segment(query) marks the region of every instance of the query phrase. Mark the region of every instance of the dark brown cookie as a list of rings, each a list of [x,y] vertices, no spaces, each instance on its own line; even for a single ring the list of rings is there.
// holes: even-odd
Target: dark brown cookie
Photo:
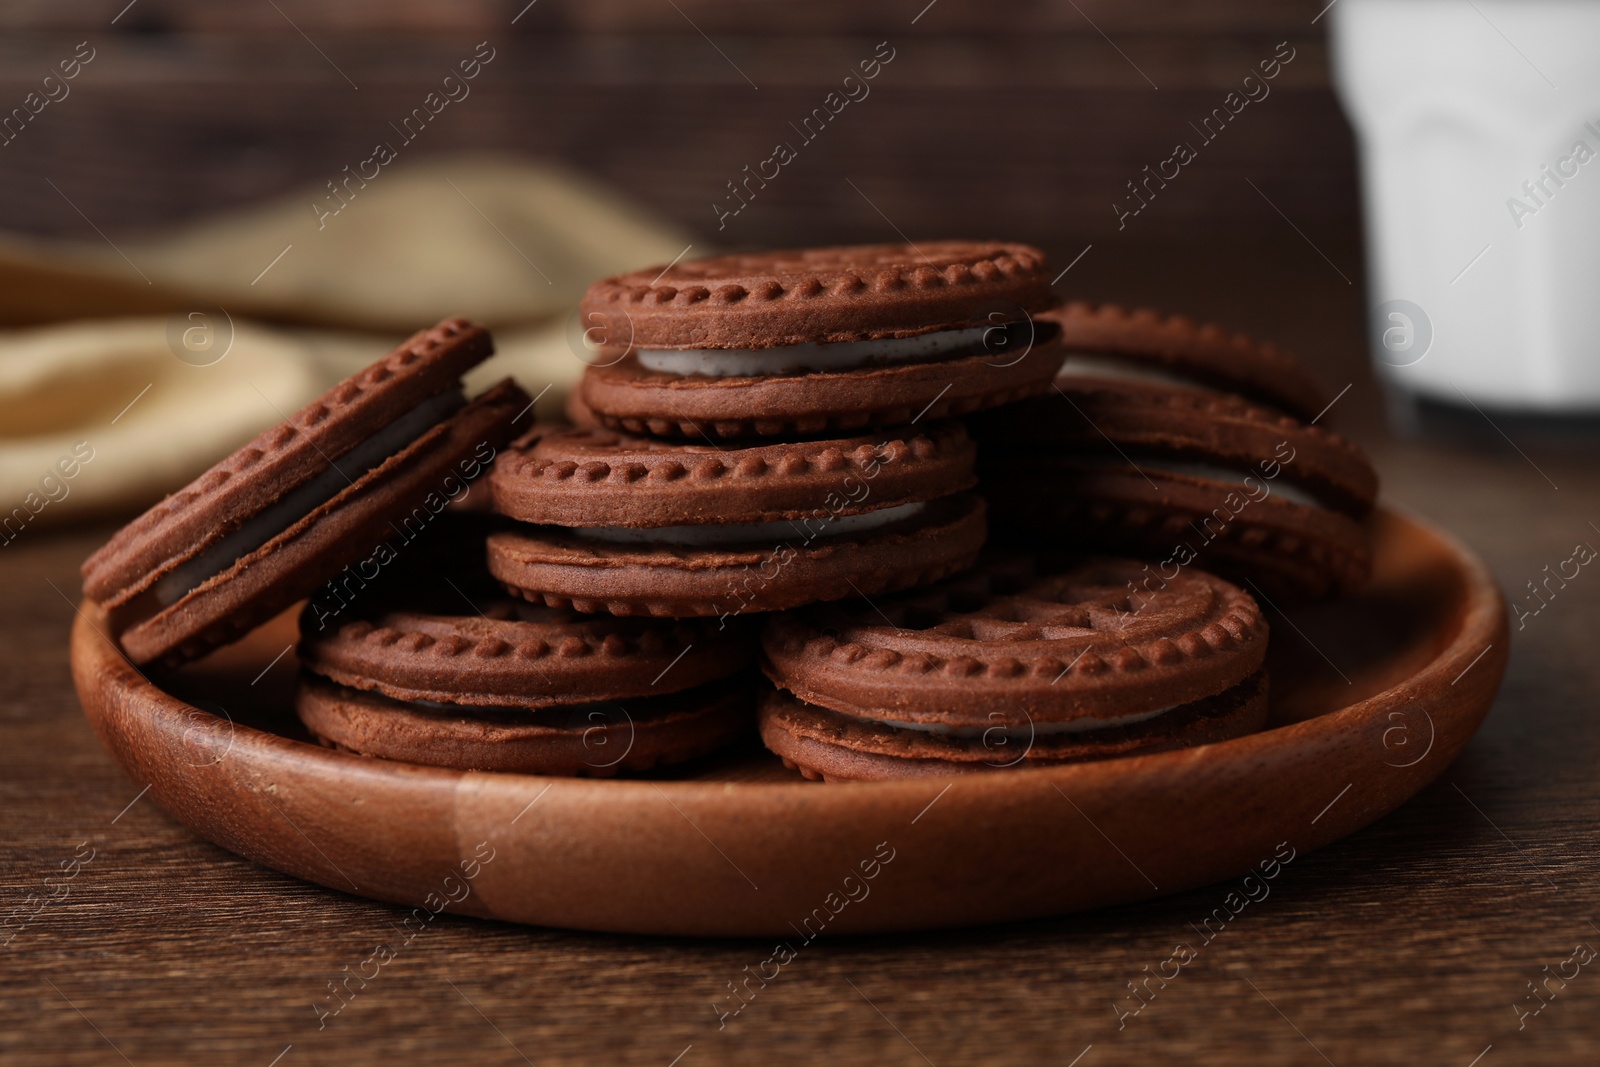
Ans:
[[[696,438],[839,433],[979,410],[1040,392],[1059,364],[1054,325],[1032,317],[1054,304],[1045,257],[1029,246],[992,242],[931,242],[919,245],[845,247],[720,257],[607,279],[592,285],[581,306],[588,337],[600,346],[580,386],[578,404],[613,429]]]
[[[1268,718],[1266,673],[1259,672],[1226,692],[1167,711],[1144,722],[1072,733],[1039,733],[1030,729],[1008,730],[992,725],[964,736],[903,728],[877,721],[855,718],[802,702],[783,690],[764,694],[759,705],[759,727],[763,743],[792,769],[813,780],[868,780],[934,776],[1047,766],[1144,754],[1214,743],[1261,730]]]
[[[764,523],[860,514],[948,495],[975,486],[973,443],[961,423],[946,420],[892,433],[817,441],[753,443],[738,447],[660,440],[593,428],[541,429],[516,441],[496,462],[486,483],[499,513],[525,522],[571,527],[616,527],[640,529],[695,525]]]
[[[1102,376],[1114,368],[1166,378],[1168,384],[1200,386],[1239,394],[1310,420],[1318,416],[1332,399],[1301,361],[1268,343],[1258,343],[1244,334],[1230,333],[1213,324],[1198,325],[1185,316],[1166,316],[1149,309],[1128,311],[1119,306],[1073,302],[1041,315],[1060,327],[1067,372]]]
[[[737,682],[716,683],[690,690],[621,703],[599,703],[534,711],[515,708],[475,708],[407,703],[312,678],[303,681],[296,698],[297,711],[311,733],[326,745],[362,755],[467,770],[570,776],[607,777],[680,763],[714,752],[750,735],[754,686]]]
[[[587,540],[573,532],[551,527],[494,533],[488,540],[489,568],[503,584],[531,600],[582,611],[628,615],[729,617],[857,596],[870,596],[933,582],[966,568],[976,557],[985,539],[985,503],[970,492],[933,500],[915,515],[872,530],[827,538],[815,536],[816,525],[795,521],[788,532],[746,545],[689,548],[647,543],[628,545]]]
[[[766,673],[798,702],[773,704],[764,718],[764,734],[780,755],[811,771],[837,777],[933,772],[924,761],[1001,766],[1068,760],[1200,743],[1256,728],[1263,714],[1261,669],[1268,629],[1251,596],[1209,573],[1193,569],[1159,584],[1147,582],[1143,564],[1125,560],[1008,556],[990,558],[969,574],[922,591],[865,605],[826,605],[776,616],[767,622],[763,640]],[[842,751],[824,760],[814,749],[818,745]]]
[[[530,433],[498,459],[488,484],[499,512],[528,524],[489,537],[489,567],[496,577],[523,596],[549,604],[626,615],[736,615],[897,589],[941,578],[972,562],[984,539],[983,503],[964,491],[975,485],[973,444],[961,424],[947,421],[889,433],[838,439],[750,443],[736,449],[642,438],[594,428]]]
[[[383,359],[337,386],[279,426],[261,435],[121,530],[83,565],[85,595],[106,605],[124,649],[134,662],[181,662],[229,642],[363,558],[421,507],[430,517],[447,506],[488,463],[512,434],[512,421],[527,409],[528,397],[507,379],[470,403],[460,395],[460,374],[492,353],[492,342],[484,329],[458,318],[419,333]]]
[[[979,423],[981,479],[995,515],[996,539],[1016,545],[1069,546],[1134,554],[1154,561],[1158,573],[1170,573],[1194,563],[1255,587],[1273,600],[1301,601],[1352,592],[1365,583],[1371,567],[1366,519],[1377,494],[1377,475],[1362,450],[1341,436],[1234,396],[1123,380],[1062,377],[1056,392]]]
[[[333,628],[319,629],[318,617],[308,609],[302,618],[301,665],[346,687],[374,690],[403,701],[431,701],[474,706],[518,706],[533,708],[660,695],[732,676],[753,663],[753,644],[741,630],[720,630],[708,620],[667,621],[590,616],[511,600],[502,594],[484,596],[461,591],[457,610],[385,609]],[[438,599],[448,600],[454,591],[446,588]]]
[[[419,560],[352,608],[345,622],[326,627],[324,613],[309,605],[301,616],[302,718],[317,737],[350,751],[440,766],[555,774],[608,774],[681,761],[713,750],[751,729],[754,643],[747,626],[720,627],[708,620],[668,621],[586,616],[514,600],[499,592],[486,573],[459,559],[445,560],[441,551]]]
[[[991,312],[1006,308],[1035,313],[1054,305],[1044,253],[1028,245],[993,241],[931,241],[918,244],[847,246],[737,254],[683,262],[604,279],[591,285],[581,304],[583,322],[603,347],[682,349],[761,349],[806,343],[835,343],[911,336],[969,326],[989,327]]]
[[[825,605],[768,619],[763,639],[767,671],[774,681],[806,701],[855,716],[962,727],[1017,726],[1091,719],[1106,720],[1197,700],[1226,690],[1258,670],[1266,649],[1267,627],[1251,595],[1209,573],[1193,568],[1163,583],[1147,583],[1146,567],[1136,561],[1016,555],[992,558],[965,575],[921,591],[869,604]]]

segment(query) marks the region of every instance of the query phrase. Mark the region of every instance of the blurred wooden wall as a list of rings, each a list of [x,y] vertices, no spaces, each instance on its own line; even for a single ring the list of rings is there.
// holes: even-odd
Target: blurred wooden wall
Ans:
[[[1019,236],[1062,248],[1080,240],[1157,240],[1289,233],[1281,213],[1312,235],[1353,236],[1357,215],[1352,137],[1330,89],[1320,3],[1292,0],[1057,0],[1035,3],[928,0],[588,0],[300,0],[17,0],[0,5],[0,114],[15,106],[85,40],[96,58],[0,152],[0,228],[93,238],[86,218],[115,238],[325,180],[364,157],[481,40],[497,51],[465,100],[446,109],[402,156],[485,150],[566,161],[726,245],[945,234]],[[1208,114],[1285,40],[1296,52],[1262,101],[1250,105],[1120,234],[1112,205],[1146,164],[1156,164]],[[725,183],[764,158],[883,40],[895,51],[865,100],[850,105],[719,235],[712,204],[726,199]]]

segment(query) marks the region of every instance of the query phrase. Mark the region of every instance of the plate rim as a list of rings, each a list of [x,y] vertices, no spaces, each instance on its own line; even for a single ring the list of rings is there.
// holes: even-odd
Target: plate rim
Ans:
[[[147,757],[129,750],[130,738],[121,717],[151,706],[175,718],[163,720],[161,737],[171,756],[185,740],[171,723],[185,720],[212,730],[230,726],[228,756],[237,756],[246,767],[282,766],[287,759],[328,786],[346,786],[374,775],[387,787],[449,793],[453,817],[459,820],[475,798],[501,807],[547,794],[581,804],[603,794],[620,810],[634,810],[642,797],[663,793],[683,815],[717,810],[729,797],[773,811],[803,811],[806,819],[834,819],[866,807],[916,812],[941,784],[961,782],[963,798],[977,807],[1002,806],[1019,792],[1071,785],[1075,794],[1100,789],[1116,794],[1199,772],[1196,766],[1269,759],[1288,750],[1336,746],[1368,728],[1409,693],[1458,681],[1474,666],[1480,675],[1449,697],[1461,708],[1453,751],[1379,798],[1353,823],[1345,812],[1305,842],[1315,849],[1362,827],[1397,807],[1445,769],[1482,723],[1499,688],[1507,659],[1509,630],[1503,595],[1484,563],[1455,537],[1404,511],[1383,506],[1373,520],[1432,540],[1449,560],[1460,598],[1453,611],[1455,631],[1419,670],[1379,692],[1314,717],[1207,746],[1066,765],[1011,769],[989,774],[939,775],[902,780],[841,783],[571,778],[496,772],[473,772],[364,758],[226,720],[168,693],[137,670],[115,647],[102,629],[97,605],[85,600],[74,621],[71,642],[72,671],[87,718],[117,762],[137,778]],[[207,814],[195,814],[193,796],[169,795],[171,781],[151,789],[163,807],[201,836],[217,841]],[[341,890],[346,886],[313,867],[274,859],[272,849],[216,842],[274,868]],[[666,929],[646,923],[606,922],[582,928],[653,933],[705,933],[704,928]],[[452,910],[532,921],[476,899]],[[383,886],[357,890],[364,896],[411,901],[411,893]],[[868,925],[857,931],[967,924],[937,921],[904,925]],[[249,828],[230,828],[233,837],[250,842]],[[742,934],[758,931],[742,928],[716,932]]]

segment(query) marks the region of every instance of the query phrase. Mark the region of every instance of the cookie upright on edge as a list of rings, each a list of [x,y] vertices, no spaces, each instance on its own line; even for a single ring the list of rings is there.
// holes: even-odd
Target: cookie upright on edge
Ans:
[[[983,487],[995,515],[996,537],[1017,545],[1044,547],[1066,546],[1136,555],[1152,560],[1151,574],[1167,575],[1194,563],[1251,586],[1272,600],[1305,601],[1355,592],[1365,584],[1371,568],[1369,534],[1363,520],[1375,503],[1378,477],[1364,453],[1342,436],[1229,394],[1127,380],[1064,374],[1055,391],[977,424]]]
[[[124,651],[135,663],[180,663],[234,640],[362,559],[392,532],[391,526],[432,495],[453,495],[452,487],[476,475],[512,435],[512,424],[530,401],[508,378],[469,403],[462,394],[460,376],[493,353],[489,332],[463,319],[452,319],[415,335],[384,358],[346,380],[278,426],[264,433],[126,526],[83,564],[84,594],[105,606]]]
[[[488,541],[489,570],[504,584],[528,599],[584,611],[623,615],[730,616],[900,589],[940,579],[972,563],[985,539],[984,503],[972,493],[974,446],[960,423],[950,421],[849,438],[755,443],[726,448],[631,436],[596,427],[530,433],[499,458],[488,480],[497,511],[526,525],[492,534]]]
[[[1160,586],[1145,586],[1142,565],[1129,561],[1014,556],[989,558],[969,574],[920,592],[865,605],[828,605],[772,617],[763,636],[766,672],[783,691],[765,698],[760,709],[760,728],[767,747],[811,778],[889,778],[975,772],[1122,756],[1224,740],[1261,728],[1266,719],[1266,624],[1250,595],[1206,572],[1190,569]]]
[[[580,386],[580,403],[613,429],[692,438],[839,434],[980,410],[1045,390],[1059,365],[1055,325],[1032,317],[1054,305],[1046,257],[1031,246],[998,242],[942,241],[903,245],[858,246],[723,256],[611,277],[592,284],[581,304],[586,336],[600,347]]]
[[[1165,316],[1151,309],[1128,311],[1117,305],[1097,305],[1074,301],[1042,315],[1060,327],[1064,376],[1117,377],[1156,382],[1182,388],[1201,388],[1238,394],[1305,419],[1316,419],[1332,400],[1305,364],[1270,343],[1261,343],[1243,334],[1229,332],[1214,324],[1198,325],[1184,316]]]

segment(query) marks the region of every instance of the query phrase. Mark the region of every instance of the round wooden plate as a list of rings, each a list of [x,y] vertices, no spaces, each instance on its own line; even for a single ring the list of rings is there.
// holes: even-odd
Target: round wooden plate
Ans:
[[[451,771],[347,755],[310,744],[291,712],[293,615],[156,685],[128,663],[105,637],[97,607],[86,603],[72,634],[72,667],[86,715],[117,760],[176,818],[223,847],[276,869],[344,891],[409,905],[551,926],[649,934],[810,936],[944,927],[1037,917],[1166,894],[1233,877],[1339,839],[1393,810],[1453,761],[1486,715],[1503,674],[1509,644],[1504,602],[1484,566],[1455,541],[1415,520],[1385,511],[1375,515],[1376,575],[1361,598],[1269,615],[1273,625],[1273,727],[1252,736],[1196,749],[1063,767],[889,783],[821,784],[802,781],[764,752],[748,751],[674,780],[587,780]]]

